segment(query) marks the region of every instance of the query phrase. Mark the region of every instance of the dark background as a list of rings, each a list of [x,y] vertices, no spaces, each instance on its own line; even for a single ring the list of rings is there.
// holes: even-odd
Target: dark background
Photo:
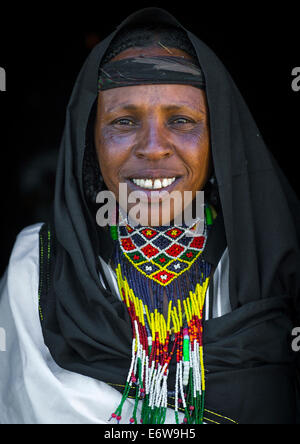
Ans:
[[[64,125],[66,107],[75,81],[81,67],[93,46],[113,31],[130,13],[147,6],[157,6],[167,9],[188,29],[193,32],[215,52],[228,69],[245,99],[268,146],[275,156],[296,192],[300,195],[300,185],[298,168],[300,92],[291,91],[292,69],[300,65],[299,7],[287,2],[265,7],[270,3],[242,3],[238,6],[226,2],[221,9],[219,3],[151,1],[106,3],[100,1],[96,4],[87,1],[83,3],[68,3],[27,5],[21,9],[18,3],[13,7],[1,5],[0,32],[0,66],[5,68],[7,76],[7,92],[0,92],[0,166],[1,204],[0,277],[5,269],[16,236],[21,229],[28,225],[47,220],[53,199],[56,158]]]

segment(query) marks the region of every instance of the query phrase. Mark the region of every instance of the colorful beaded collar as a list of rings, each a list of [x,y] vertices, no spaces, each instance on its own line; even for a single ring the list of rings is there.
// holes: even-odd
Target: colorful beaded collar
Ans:
[[[170,284],[175,278],[188,271],[203,251],[206,241],[206,235],[193,236],[191,233],[196,230],[196,224],[189,229],[190,233],[189,237],[184,229],[177,227],[163,227],[158,229],[139,227],[141,228],[134,228],[129,225],[118,227],[120,246],[124,255],[131,264],[141,273],[146,277],[161,285],[166,286]]]

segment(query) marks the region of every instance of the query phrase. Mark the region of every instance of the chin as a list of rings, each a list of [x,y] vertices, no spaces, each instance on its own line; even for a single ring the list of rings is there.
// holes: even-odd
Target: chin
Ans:
[[[172,220],[175,218],[172,212],[166,211],[163,210],[163,203],[159,203],[159,208],[154,208],[157,207],[150,204],[144,206],[140,206],[138,211],[133,207],[128,209],[128,215],[129,221],[131,221],[136,225],[147,226],[152,227],[165,225],[166,226],[170,225]]]

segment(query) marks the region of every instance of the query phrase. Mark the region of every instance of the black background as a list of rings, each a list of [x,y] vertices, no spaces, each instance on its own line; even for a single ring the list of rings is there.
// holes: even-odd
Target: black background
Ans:
[[[63,129],[66,107],[75,81],[81,67],[93,46],[113,31],[130,13],[147,6],[157,6],[167,9],[188,29],[193,32],[215,52],[229,70],[246,101],[269,148],[274,154],[296,192],[300,195],[300,185],[298,168],[300,91],[295,93],[291,88],[293,68],[300,66],[299,8],[294,3],[280,2],[275,6],[268,2],[220,3],[154,1],[93,3],[86,1],[82,3],[44,3],[25,5],[1,5],[0,30],[0,66],[6,70],[7,82],[7,92],[0,92],[0,181],[1,205],[0,276],[5,269],[16,235],[25,226],[38,222],[43,222],[49,213],[53,197],[56,158]]]

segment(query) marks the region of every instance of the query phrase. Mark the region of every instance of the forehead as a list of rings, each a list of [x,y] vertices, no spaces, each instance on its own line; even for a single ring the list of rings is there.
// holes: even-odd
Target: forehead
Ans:
[[[178,107],[189,109],[196,112],[206,112],[206,97],[204,91],[189,85],[163,85],[141,85],[121,87],[103,91],[100,92],[98,98],[98,108],[103,113],[108,113],[113,112],[119,109],[133,107],[141,109],[160,108],[169,109]]]

